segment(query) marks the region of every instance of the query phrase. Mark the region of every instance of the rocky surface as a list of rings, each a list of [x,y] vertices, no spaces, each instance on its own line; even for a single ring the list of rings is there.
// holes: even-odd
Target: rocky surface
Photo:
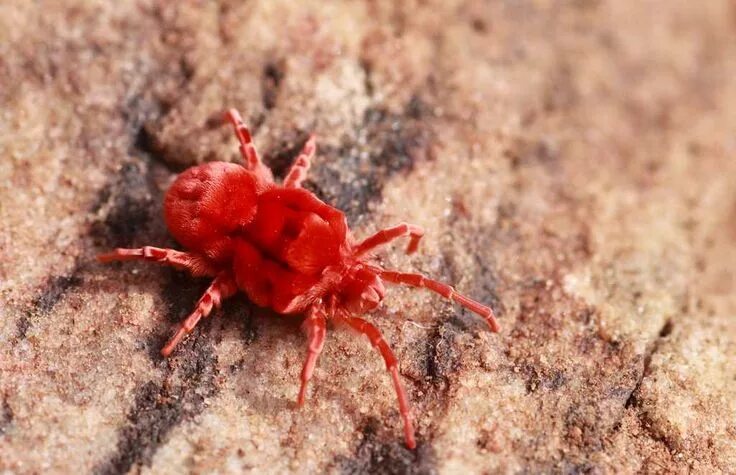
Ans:
[[[29,2],[18,0],[0,4],[0,472],[5,473],[508,473],[733,473],[736,461],[736,78],[736,5],[731,1],[545,1],[209,2],[103,1]],[[397,353],[417,421],[419,446],[415,453],[404,449],[393,389],[380,361],[367,342],[339,329],[330,332],[304,409],[293,410],[306,345],[297,321],[280,318],[237,297],[199,328],[168,361],[157,353],[176,322],[186,315],[207,283],[164,268],[141,264],[99,266],[93,255],[115,246],[174,245],[161,220],[161,200],[175,173],[196,162],[239,159],[232,132],[218,125],[217,114],[231,105],[242,110],[268,163],[281,175],[310,130],[319,134],[319,155],[307,186],[321,197],[345,210],[358,237],[405,219],[428,229],[420,254],[408,258],[395,246],[382,255],[387,266],[418,270],[452,283],[498,310],[501,334],[489,334],[474,316],[425,293],[392,288],[383,308],[372,316]]]

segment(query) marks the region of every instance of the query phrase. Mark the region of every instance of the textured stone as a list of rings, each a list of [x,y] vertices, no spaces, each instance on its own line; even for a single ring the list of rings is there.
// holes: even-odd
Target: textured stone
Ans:
[[[621,1],[197,2],[130,1],[41,3],[16,0],[0,5],[0,472],[19,473],[287,473],[658,473],[729,473],[736,465],[736,135],[736,5],[729,0],[652,2]],[[280,318],[237,297],[206,322],[166,361],[157,352],[176,322],[187,314],[207,283],[147,264],[97,265],[93,255],[114,246],[174,245],[161,220],[162,196],[178,170],[207,160],[238,160],[235,139],[215,118],[228,106],[241,109],[267,162],[281,175],[310,130],[319,135],[319,152],[307,187],[346,211],[358,237],[405,219],[428,229],[419,254],[408,258],[397,247],[384,251],[384,264],[436,276],[497,309],[502,333],[489,335],[476,317],[427,293],[393,287],[383,308],[371,316],[396,351],[417,421],[419,447],[414,453],[405,449],[393,390],[382,363],[367,342],[339,329],[330,332],[303,410],[293,410],[306,345],[297,320]]]

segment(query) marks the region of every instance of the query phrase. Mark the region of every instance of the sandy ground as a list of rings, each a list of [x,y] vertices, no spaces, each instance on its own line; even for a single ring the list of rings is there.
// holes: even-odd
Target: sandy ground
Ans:
[[[487,1],[204,2],[108,1],[30,2],[13,0],[0,3],[0,473],[736,473],[736,80],[736,4],[732,1]],[[307,187],[345,211],[358,237],[405,219],[427,228],[420,253],[406,258],[397,245],[381,255],[386,266],[426,272],[495,307],[503,331],[490,335],[476,317],[427,293],[392,288],[382,309],[371,316],[396,351],[417,421],[419,447],[405,450],[391,382],[368,342],[340,329],[331,330],[304,409],[293,410],[306,345],[297,320],[283,319],[238,297],[201,325],[169,361],[158,356],[160,346],[208,284],[178,272],[146,264],[98,265],[93,255],[116,246],[176,246],[164,227],[160,208],[166,188],[181,169],[207,160],[238,160],[235,139],[212,118],[227,107],[238,107],[253,128],[257,145],[280,176],[311,130],[319,134],[319,154]]]

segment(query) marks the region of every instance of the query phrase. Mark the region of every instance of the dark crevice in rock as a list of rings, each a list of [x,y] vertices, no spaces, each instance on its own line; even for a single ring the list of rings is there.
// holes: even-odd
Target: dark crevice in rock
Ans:
[[[285,75],[285,64],[282,60],[278,62],[268,62],[265,66],[261,78],[262,98],[263,106],[266,111],[270,110],[276,107],[281,84]]]
[[[339,456],[334,460],[333,464],[341,473],[354,475],[363,474],[398,475],[424,475],[437,474],[436,463],[436,456],[432,446],[420,443],[415,450],[408,450],[402,442],[397,441],[389,443],[379,440],[377,433],[381,424],[377,419],[371,418],[363,429],[363,439],[357,449],[354,457],[350,458],[343,456]]]
[[[168,269],[169,275],[161,295],[168,305],[167,320],[172,324],[158,329],[145,345],[153,362],[164,371],[161,381],[148,381],[137,388],[134,402],[128,412],[128,424],[119,431],[117,449],[108,459],[96,467],[95,474],[125,474],[136,465],[149,465],[158,448],[165,443],[171,430],[186,420],[190,420],[205,409],[205,401],[220,392],[217,382],[219,369],[214,347],[214,336],[211,330],[213,319],[220,318],[222,311],[215,310],[208,319],[201,321],[192,334],[179,345],[170,359],[164,359],[160,354],[160,349],[174,330],[174,326],[189,314],[208,285],[207,281],[193,278],[184,272]]]
[[[354,135],[345,138],[339,147],[322,146],[319,153],[326,159],[317,162],[305,186],[322,200],[331,204],[345,213],[351,225],[355,225],[369,210],[369,206],[380,199],[383,187],[388,179],[395,174],[410,171],[418,163],[431,158],[430,144],[433,136],[425,115],[428,109],[418,96],[409,102],[401,113],[393,113],[381,108],[372,108],[366,111],[361,125]]]
[[[650,439],[663,445],[666,450],[671,454],[675,454],[681,451],[681,447],[679,447],[677,442],[658,429],[657,426],[661,427],[661,423],[653,420],[648,412],[640,410],[637,414],[641,428]]]
[[[219,371],[214,346],[217,334],[212,328],[215,319],[228,320],[228,324],[244,324],[244,345],[252,342],[257,334],[252,324],[250,306],[245,299],[236,297],[225,302],[221,311],[214,310],[210,317],[200,322],[191,335],[178,346],[170,359],[166,360],[160,354],[160,349],[171,335],[175,326],[191,312],[209,283],[205,280],[193,278],[184,272],[170,269],[162,294],[168,306],[167,314],[170,325],[156,330],[144,345],[153,361],[164,370],[162,381],[148,381],[137,388],[135,400],[128,413],[128,425],[120,430],[117,449],[108,460],[97,466],[95,474],[121,474],[140,464],[149,465],[158,448],[165,443],[171,430],[181,423],[198,415],[205,409],[205,401],[220,392],[217,382]]]
[[[296,158],[301,151],[309,136],[307,132],[294,131],[293,133],[287,134],[280,140],[276,146],[271,148],[263,157],[264,163],[272,170],[274,177],[278,180],[283,179]]]
[[[465,331],[464,324],[447,308],[436,317],[437,321],[429,331],[424,342],[424,351],[418,355],[419,361],[423,363],[424,372],[416,374],[411,380],[415,385],[422,396],[416,401],[418,413],[432,412],[435,416],[430,425],[423,431],[425,440],[432,440],[435,427],[434,421],[442,418],[438,415],[446,414],[452,399],[451,393],[455,388],[454,383],[455,377],[461,370],[461,352],[455,344],[455,336]]]
[[[254,306],[243,293],[239,293],[224,302],[223,303],[221,314],[222,322],[223,326],[232,325],[242,326],[241,331],[241,345],[246,346],[256,341],[258,337],[258,332],[253,315]]]
[[[83,283],[83,279],[79,276],[80,270],[78,265],[69,275],[57,276],[50,276],[47,280],[40,293],[32,302],[33,307],[40,312],[45,313],[50,311],[70,289],[79,286]]]
[[[147,347],[151,358],[164,372],[161,380],[148,381],[137,388],[135,399],[127,414],[128,424],[119,430],[117,448],[114,453],[96,467],[94,472],[100,474],[126,474],[136,465],[149,464],[159,447],[165,443],[172,429],[202,412],[205,407],[205,401],[219,391],[217,384],[217,359],[208,329],[211,321],[203,321],[187,340],[180,344],[171,360],[165,360],[158,352],[173,330],[173,325],[160,329],[142,346]],[[154,160],[166,163],[152,148],[147,130],[143,124],[159,116],[165,108],[145,98],[130,107],[134,109],[125,113],[131,130],[131,149],[139,160],[125,164],[110,186],[100,192],[95,209],[109,208],[104,219],[94,224],[91,233],[96,245],[103,249],[141,245],[171,246],[174,242],[165,233],[159,210],[162,204],[163,194],[153,177]],[[169,304],[169,322],[178,322],[190,312],[208,284],[176,270],[168,270],[171,274],[162,294]]]
[[[657,352],[662,342],[662,339],[667,337],[671,333],[673,326],[671,319],[667,319],[658,333],[658,338],[651,344],[642,361],[641,371],[640,371],[639,376],[629,396],[625,402],[624,407],[629,408],[638,405],[637,396],[644,378],[650,374],[650,366],[653,355]]]
[[[22,315],[16,323],[16,337],[19,339],[26,339],[28,331],[32,325],[30,319],[28,315]]]
[[[159,210],[162,203],[163,194],[156,183],[153,172],[154,162],[166,163],[161,156],[157,155],[146,125],[159,118],[168,110],[169,106],[156,98],[151,90],[147,88],[151,80],[146,80],[135,90],[129,92],[123,103],[121,112],[126,124],[129,138],[129,153],[135,160],[124,163],[109,185],[101,190],[91,210],[97,212],[104,208],[109,208],[103,220],[93,223],[91,230],[91,236],[98,247],[106,249],[113,247],[124,247],[140,242],[141,236],[151,228],[156,228],[154,218],[160,216]],[[151,77],[158,69],[155,65],[144,69],[143,73]]]
[[[559,472],[568,475],[590,475],[595,474],[602,473],[602,470],[596,465],[590,462],[570,462],[562,461],[562,468]]]
[[[477,277],[473,279],[474,285],[471,289],[473,291],[471,298],[478,300],[491,307],[496,317],[501,319],[505,313],[505,309],[499,296],[497,288],[499,279],[494,266],[478,252],[473,252],[473,258],[476,264],[475,268],[478,269],[477,273]]]
[[[427,349],[426,368],[427,374],[434,386],[440,389],[440,392],[446,393],[449,388],[449,376],[458,369],[458,356],[452,342],[453,336],[459,332],[451,322],[441,322],[433,327],[432,331],[427,340]]]
[[[161,164],[172,172],[182,171],[182,167],[171,160],[167,159],[165,147],[157,141],[155,130],[159,121],[169,113],[174,103],[172,99],[164,101],[156,97],[149,91],[133,94],[125,103],[123,110],[123,115],[127,124],[131,139],[130,154],[134,156],[141,157],[149,163],[156,162]],[[205,124],[205,128],[213,128],[211,117]],[[215,126],[220,126],[223,122],[219,120]]]
[[[164,37],[170,32],[172,38],[177,37],[179,41],[165,42],[166,47],[147,60],[140,60],[135,63],[137,78],[131,82],[122,100],[121,112],[130,138],[130,155],[140,155],[159,162],[173,171],[180,171],[177,166],[165,157],[162,150],[155,137],[156,124],[165,117],[182,96],[186,94],[196,74],[196,66],[188,57],[188,38],[192,32],[178,31],[176,25],[176,6],[157,5],[146,12]]]
[[[158,119],[169,111],[170,105],[151,97],[150,92],[137,92],[126,98],[122,107],[122,113],[131,141],[131,145],[129,151],[132,155],[150,155],[152,147],[152,138],[146,129],[146,125]]]
[[[370,60],[364,59],[359,60],[359,65],[362,70],[364,74],[364,87],[366,95],[370,97],[374,94],[375,90],[375,86],[373,80],[373,66]]]
[[[217,383],[218,369],[214,345],[215,337],[211,328],[214,319],[242,320],[245,312],[245,343],[252,341],[255,336],[247,304],[241,299],[226,301],[222,311],[215,310],[208,319],[201,321],[193,333],[180,344],[169,361],[160,356],[160,350],[173,331],[175,326],[191,312],[208,285],[206,280],[193,278],[184,272],[168,268],[162,295],[167,304],[167,320],[172,324],[161,326],[143,345],[150,357],[165,372],[161,381],[150,381],[137,388],[135,400],[128,413],[128,425],[119,431],[117,449],[108,460],[98,465],[94,473],[103,474],[125,474],[135,465],[149,464],[159,447],[165,443],[171,430],[183,422],[201,413],[205,407],[205,400],[215,395],[219,390]]]
[[[13,422],[14,418],[14,413],[7,400],[7,398],[2,398],[2,405],[0,405],[0,438],[4,435]]]
[[[663,326],[660,330],[659,334],[659,338],[664,338],[670,335],[674,329],[674,325],[671,319],[667,319],[664,325]]]
[[[641,370],[634,386],[624,404],[624,408],[633,410],[635,415],[638,419],[642,429],[651,439],[660,443],[672,454],[681,450],[677,442],[667,435],[666,430],[662,431],[662,422],[655,421],[644,403],[640,398],[641,387],[643,382],[651,373],[650,367],[653,356],[658,352],[663,340],[669,336],[673,330],[674,325],[671,319],[667,319],[658,333],[658,337],[652,344],[642,359]],[[620,428],[620,422],[614,426]]]
[[[457,233],[458,236],[471,236],[471,240],[467,238],[465,247],[471,254],[475,264],[472,268],[475,272],[473,276],[468,277],[468,269],[459,264],[455,255],[450,250],[442,251],[447,270],[447,281],[454,284],[464,279],[468,280],[468,285],[458,290],[469,297],[491,307],[496,317],[502,317],[505,311],[498,293],[497,288],[499,279],[492,262],[489,262],[489,255],[483,255],[481,250],[494,248],[489,236],[492,235],[482,230],[472,230],[468,232]],[[464,308],[453,303],[458,313],[464,315],[463,321],[472,322],[487,329],[485,322],[477,315]]]
[[[168,307],[167,318],[172,323],[177,323],[190,314],[199,299],[210,284],[211,278],[194,278],[185,271],[181,271],[171,268],[166,268],[166,273],[164,286],[162,290],[162,296]]]
[[[26,338],[28,332],[33,325],[33,320],[35,316],[46,314],[52,310],[68,291],[83,284],[84,280],[81,276],[81,266],[77,263],[68,275],[54,276],[49,276],[38,294],[31,303],[32,308],[19,318],[16,323],[16,336],[17,340],[22,340]]]
[[[163,164],[168,167],[168,164],[154,144],[154,138],[145,126],[140,126],[136,132],[133,144],[133,149],[137,154],[147,156]]]
[[[217,358],[209,338],[203,335],[197,335],[182,344],[177,350],[178,355],[167,361],[161,361],[160,365],[164,367],[164,376],[161,381],[150,381],[137,388],[134,402],[127,415],[128,424],[119,430],[117,449],[109,459],[95,467],[94,474],[126,474],[135,466],[140,464],[149,465],[158,448],[167,441],[170,431],[185,420],[189,420],[204,411],[206,400],[214,396],[219,390],[217,383]]]
[[[525,386],[527,394],[531,394],[539,390],[556,391],[560,389],[566,383],[568,379],[562,370],[558,369],[546,369],[528,362],[521,362],[513,367],[525,378]]]
[[[161,66],[157,64],[153,72],[148,72],[150,79],[146,80],[140,91],[130,93],[121,110],[129,132],[130,141],[129,154],[137,158],[136,162],[124,164],[116,182],[109,188],[101,191],[99,201],[108,200],[111,193],[110,188],[114,191],[114,203],[104,223],[107,228],[107,233],[96,230],[98,234],[112,236],[114,240],[133,240],[137,231],[151,224],[151,219],[162,215],[151,212],[162,207],[164,194],[154,180],[154,167],[161,164],[171,172],[182,171],[167,159],[152,132],[153,125],[167,114],[173,105],[173,99],[161,100],[149,86],[155,80],[154,76]],[[167,76],[181,76],[182,89],[192,78],[193,72],[187,70],[186,61],[182,55],[179,68],[176,72],[168,72]],[[213,127],[208,122],[205,127]],[[222,125],[220,120],[216,126]],[[120,246],[126,244],[114,244]]]
[[[161,349],[173,334],[177,325],[193,311],[199,299],[210,284],[207,280],[194,278],[185,272],[165,267],[163,278],[163,287],[161,296],[166,303],[167,310],[166,315],[168,324],[162,324],[146,339],[143,345],[152,361],[159,361],[163,358],[160,353]],[[218,318],[219,311],[214,309],[209,319],[202,319],[191,335],[203,335],[209,337],[210,318]]]
[[[154,210],[160,202],[162,195],[152,176],[149,162],[143,161],[139,163],[126,163],[108,188],[101,190],[93,209],[100,209],[107,204],[110,208],[103,220],[93,223],[91,230],[91,236],[97,246],[102,248],[123,247],[139,242],[141,234],[148,229]]]

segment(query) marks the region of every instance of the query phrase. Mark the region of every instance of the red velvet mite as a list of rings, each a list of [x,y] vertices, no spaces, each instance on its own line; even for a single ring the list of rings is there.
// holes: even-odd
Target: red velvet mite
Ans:
[[[282,315],[305,316],[303,324],[308,340],[308,349],[301,375],[301,385],[297,400],[299,407],[303,404],[307,387],[325,340],[327,320],[344,323],[366,336],[381,354],[393,381],[404,426],[406,444],[410,449],[416,446],[408,400],[399,377],[397,359],[377,327],[357,316],[375,310],[384,298],[384,282],[425,288],[457,303],[484,318],[491,330],[497,332],[499,327],[490,308],[456,292],[453,287],[414,273],[407,273],[384,269],[375,262],[372,253],[376,248],[401,237],[410,237],[406,253],[414,253],[424,232],[421,227],[404,223],[380,231],[360,242],[355,239],[347,225],[344,214],[301,187],[316,151],[315,136],[310,136],[282,183],[275,183],[270,169],[261,162],[248,129],[235,109],[231,109],[224,116],[234,127],[245,164],[212,162],[190,168],[180,174],[166,194],[164,210],[166,224],[173,237],[186,248],[187,252],[147,246],[134,249],[120,249],[98,256],[100,262],[143,260],[161,263],[189,271],[194,276],[212,277],[210,285],[198,302],[195,309],[180,325],[161,351],[163,356],[168,357],[177,345],[197,324],[225,299],[242,290],[256,305],[270,308]]]

